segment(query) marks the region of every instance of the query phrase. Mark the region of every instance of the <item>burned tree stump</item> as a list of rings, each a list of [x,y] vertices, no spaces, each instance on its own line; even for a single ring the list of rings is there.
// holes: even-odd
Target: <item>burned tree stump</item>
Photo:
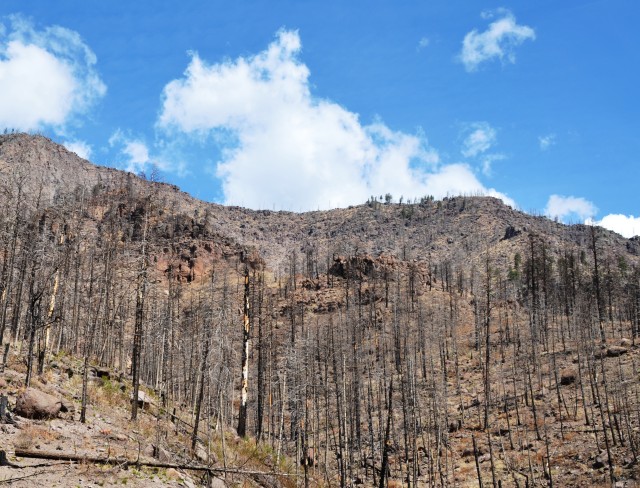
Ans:
[[[6,453],[4,450],[0,450],[0,466],[7,467],[15,468],[19,468],[21,467],[17,465],[10,462],[7,457]]]

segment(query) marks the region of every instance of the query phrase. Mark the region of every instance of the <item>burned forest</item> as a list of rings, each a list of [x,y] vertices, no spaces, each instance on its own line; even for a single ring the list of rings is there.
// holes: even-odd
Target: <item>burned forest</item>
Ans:
[[[120,408],[119,424],[136,438],[138,453],[153,444],[149,459],[163,459],[185,470],[197,464],[208,477],[190,472],[195,484],[211,485],[214,475],[234,486],[437,487],[636,486],[640,448],[640,243],[599,227],[563,224],[515,210],[488,196],[459,196],[438,200],[428,197],[398,205],[374,196],[362,205],[328,211],[298,213],[249,210],[201,202],[160,180],[93,165],[42,136],[14,134],[0,136],[0,394],[4,399],[0,421],[12,429],[3,433],[4,464],[22,464],[20,452],[44,442],[48,422],[83,425]],[[26,392],[36,389],[60,398],[67,415],[32,425],[17,407]],[[29,447],[18,442],[29,428],[36,432]],[[128,441],[110,439],[109,453]],[[82,452],[86,459],[100,455],[94,448]]]

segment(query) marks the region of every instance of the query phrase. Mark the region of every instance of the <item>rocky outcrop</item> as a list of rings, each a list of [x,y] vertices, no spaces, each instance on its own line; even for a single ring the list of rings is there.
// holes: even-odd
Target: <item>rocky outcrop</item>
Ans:
[[[579,374],[575,368],[568,368],[562,371],[561,370],[560,383],[562,385],[570,385],[575,383]]]
[[[140,409],[147,410],[151,405],[155,404],[154,403],[151,397],[143,391],[139,389],[138,394],[138,405]],[[131,395],[131,399],[133,399],[133,392]]]
[[[127,220],[135,231],[125,238],[140,239],[143,220],[135,201],[141,196],[149,195],[158,211],[158,218],[152,222],[148,235],[160,244],[160,249],[169,248],[168,242],[181,241],[180,249],[176,249],[177,265],[182,264],[181,276],[187,281],[201,275],[204,257],[238,258],[253,269],[282,268],[290,265],[292,257],[313,261],[321,274],[333,266],[332,273],[340,277],[355,270],[357,276],[378,272],[365,257],[356,263],[326,261],[329,256],[343,256],[347,259],[355,254],[376,259],[383,255],[393,256],[402,261],[428,262],[441,267],[445,263],[480,266],[489,255],[495,268],[511,266],[516,253],[526,258],[532,241],[543,243],[550,259],[560,259],[563,254],[589,245],[591,228],[584,225],[567,226],[549,219],[525,214],[492,197],[449,197],[439,201],[426,198],[419,203],[383,205],[375,202],[341,209],[300,213],[245,209],[202,202],[182,192],[175,186],[151,181],[111,168],[95,166],[45,137],[22,134],[0,135],[0,185],[15,195],[20,184],[24,194],[35,195],[42,191],[42,205],[65,201],[71,192],[84,201],[91,199],[89,214],[99,222],[109,216]],[[597,235],[603,258],[623,256],[629,266],[635,265],[640,255],[640,238],[626,239],[610,231],[599,229]],[[202,239],[207,242],[207,252],[197,257],[183,251]],[[152,250],[155,259],[163,262],[164,270],[170,257]]]

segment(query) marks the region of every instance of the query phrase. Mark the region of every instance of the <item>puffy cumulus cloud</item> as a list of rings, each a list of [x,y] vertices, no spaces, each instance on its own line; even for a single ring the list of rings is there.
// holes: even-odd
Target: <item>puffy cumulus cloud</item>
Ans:
[[[92,147],[87,143],[83,141],[77,140],[72,141],[66,141],[63,143],[64,147],[70,151],[76,153],[80,157],[84,159],[89,160],[91,156],[92,152]]]
[[[608,214],[599,220],[593,219],[598,210],[594,204],[585,199],[580,197],[552,195],[549,199],[545,210],[545,214],[550,217],[564,220],[568,217],[575,217],[582,221],[588,225],[596,225],[614,231],[627,238],[640,235],[640,217],[635,217],[631,215],[615,214]]]
[[[148,147],[142,140],[129,137],[120,130],[118,130],[109,138],[109,145],[118,150],[121,158],[122,158],[121,165],[123,169],[137,174],[145,171],[147,167],[152,165]]]
[[[476,71],[481,63],[498,58],[503,62],[515,63],[515,47],[527,40],[535,40],[535,30],[528,26],[517,24],[515,17],[509,10],[501,9],[495,12],[484,12],[482,17],[486,19],[500,17],[489,24],[487,30],[480,32],[475,29],[465,35],[461,52],[459,58],[468,72]]]
[[[552,218],[557,218],[563,221],[570,217],[577,217],[581,222],[591,218],[597,213],[597,209],[593,203],[581,197],[553,195],[551,195],[548,201],[544,211],[546,215]]]
[[[546,150],[556,143],[556,135],[554,134],[549,134],[547,135],[538,137],[539,146],[542,151]]]
[[[484,187],[467,165],[441,165],[438,156],[421,133],[409,134],[392,130],[378,119],[367,125],[360,122],[358,115],[329,100],[314,97],[311,93],[308,67],[298,59],[302,43],[297,32],[281,30],[267,49],[253,56],[208,65],[194,52],[183,77],[170,82],[164,88],[162,105],[157,124],[166,134],[175,133],[210,137],[219,147],[221,156],[216,166],[215,175],[221,179],[225,203],[257,208],[277,207],[294,210],[329,208],[364,202],[372,195],[391,194],[412,198],[430,194],[439,198],[448,194],[497,193]]]
[[[130,171],[137,168],[143,170],[145,165],[151,162],[146,144],[138,140],[125,141],[125,143],[122,151],[128,158]]]
[[[96,100],[105,95],[106,87],[95,70],[96,56],[82,40],[77,32],[58,26],[50,26],[38,31],[30,21],[18,16],[10,16],[0,28],[0,126],[15,128],[21,130],[37,130],[47,127],[60,131],[77,116],[86,112]]]
[[[584,223],[591,225],[597,225],[616,232],[625,237],[629,238],[640,235],[640,217],[629,216],[621,214],[609,214],[599,220],[589,219]]]

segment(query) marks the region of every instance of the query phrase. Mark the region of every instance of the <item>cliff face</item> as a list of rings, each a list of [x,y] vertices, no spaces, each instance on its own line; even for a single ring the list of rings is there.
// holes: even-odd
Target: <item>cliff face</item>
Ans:
[[[67,191],[73,191],[77,188],[91,189],[102,180],[108,181],[116,178],[118,171],[107,168],[100,168],[70,152],[62,146],[54,143],[48,139],[40,136],[31,136],[23,134],[0,135],[0,172],[3,181],[8,187],[22,185],[25,191],[37,196],[40,191],[43,204],[51,203],[59,193]]]
[[[588,227],[581,225],[566,226],[543,217],[529,215],[515,210],[492,197],[458,197],[407,205],[372,203],[341,209],[303,213],[260,211],[218,205],[197,200],[172,185],[147,181],[127,172],[94,165],[45,137],[17,134],[0,136],[0,181],[8,194],[15,194],[20,187],[34,205],[39,195],[40,205],[45,207],[71,193],[90,195],[107,194],[124,191],[133,196],[149,193],[168,210],[165,215],[180,216],[181,221],[193,220],[218,238],[258,253],[272,269],[285,265],[291,253],[315,256],[316,260],[324,261],[334,254],[365,253],[377,256],[381,254],[393,255],[405,260],[463,263],[478,263],[488,255],[502,266],[508,266],[516,253],[524,253],[532,236],[546,244],[552,256],[559,256],[565,251],[587,246],[590,238]],[[639,238],[627,239],[601,228],[597,236],[604,251],[628,256],[633,262],[640,253]]]
[[[151,443],[151,457],[163,451],[187,464],[192,454],[204,461],[266,472],[270,477],[243,475],[247,485],[292,486],[298,481],[273,478],[273,471],[310,475],[310,486],[378,486],[381,472],[390,475],[389,486],[411,480],[412,486],[478,486],[478,476],[514,485],[598,486],[637,478],[637,447],[640,443],[638,368],[640,361],[640,241],[582,225],[568,226],[515,210],[490,197],[458,197],[407,205],[373,202],[343,209],[303,213],[257,211],[202,202],[170,185],[147,181],[127,172],[95,166],[42,136],[0,135],[0,325],[11,347],[0,393],[7,392],[12,408],[34,370],[33,384],[81,409],[85,357],[96,376],[89,384],[89,426],[79,425],[72,409],[45,429],[22,418],[21,429],[0,429],[1,446],[42,445],[72,453],[83,438],[87,457],[104,451],[125,455]],[[228,436],[238,424],[242,358],[249,358],[248,441]],[[149,412],[141,412],[137,425],[128,422],[135,358],[146,395],[157,395]],[[69,470],[61,485],[102,478],[98,471]],[[128,482],[123,471],[115,468],[106,484]],[[25,471],[25,487],[48,475]],[[245,317],[249,318],[249,350],[245,349]],[[147,487],[141,473],[131,483]]]

